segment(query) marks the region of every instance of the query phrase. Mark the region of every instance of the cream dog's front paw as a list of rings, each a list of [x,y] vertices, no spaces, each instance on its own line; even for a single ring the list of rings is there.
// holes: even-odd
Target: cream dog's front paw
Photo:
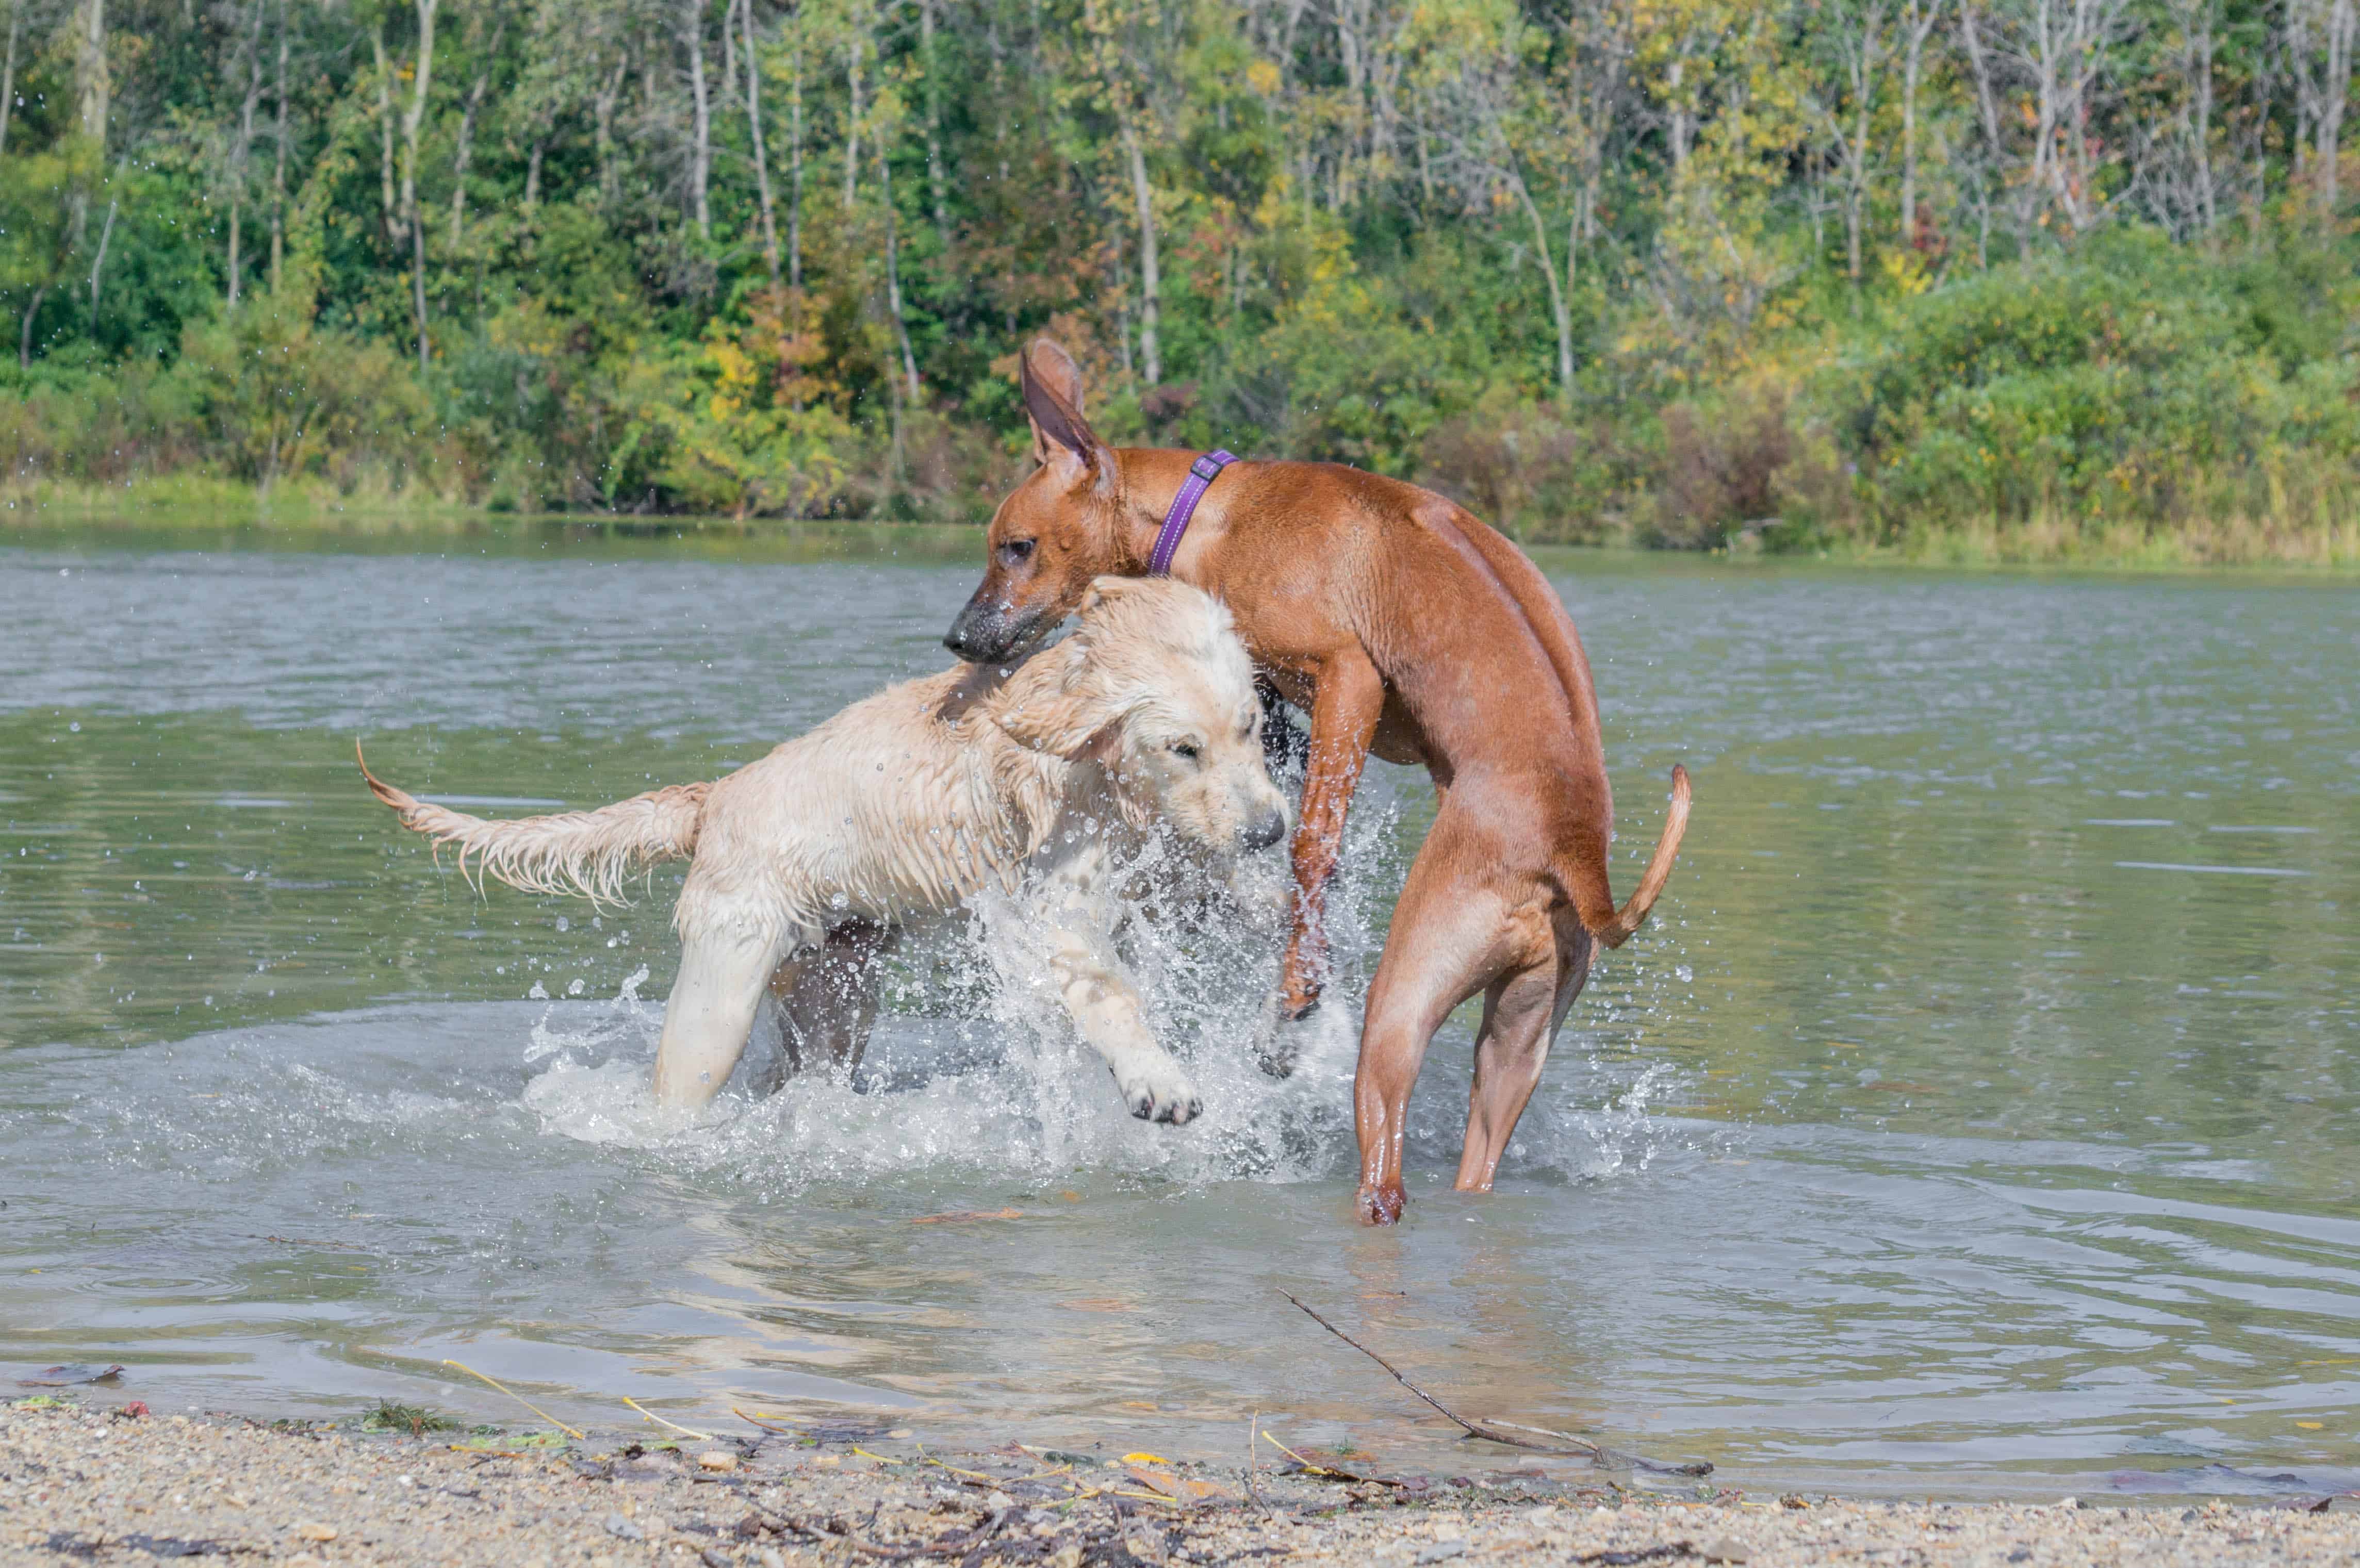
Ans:
[[[1143,1056],[1114,1067],[1119,1089],[1132,1115],[1140,1119],[1183,1125],[1203,1113],[1201,1095],[1186,1073],[1169,1056],[1159,1053],[1161,1061]]]

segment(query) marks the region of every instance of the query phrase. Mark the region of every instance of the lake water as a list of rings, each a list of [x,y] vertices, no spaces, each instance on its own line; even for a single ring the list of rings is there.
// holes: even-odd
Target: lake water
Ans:
[[[126,1396],[270,1415],[353,1411],[386,1396],[498,1420],[530,1417],[442,1364],[464,1360],[575,1423],[629,1424],[626,1396],[702,1431],[737,1427],[727,1408],[871,1416],[923,1433],[1238,1458],[1255,1413],[1291,1443],[1346,1441],[1429,1469],[1524,1463],[1454,1432],[1278,1295],[1293,1290],[1455,1408],[1720,1465],[1716,1482],[1942,1493],[2249,1491],[2360,1483],[2360,593],[2333,583],[1934,575],[1548,557],[1594,660],[1622,811],[1621,888],[1653,843],[1673,761],[1696,774],[1695,822],[1652,927],[1599,964],[1491,1198],[1450,1193],[1470,1054],[1463,1018],[1437,1043],[1415,1102],[1408,1223],[1381,1233],[1350,1224],[1349,1039],[1338,1029],[1285,1085],[1248,1066],[1246,1028],[1274,955],[1176,948],[1147,956],[1157,1017],[1207,1087],[1207,1118],[1179,1130],[1122,1116],[1102,1070],[981,992],[953,950],[903,965],[869,1068],[676,1127],[649,1115],[641,1088],[673,959],[666,878],[625,912],[465,886],[366,796],[351,760],[356,737],[384,777],[494,813],[588,804],[727,769],[890,680],[942,667],[937,637],[973,582],[975,536],[908,533],[756,545],[520,541],[322,553],[15,535],[0,549],[0,1368],[123,1360]],[[1431,800],[1422,776],[1376,766],[1358,801],[1340,922],[1348,1016]]]

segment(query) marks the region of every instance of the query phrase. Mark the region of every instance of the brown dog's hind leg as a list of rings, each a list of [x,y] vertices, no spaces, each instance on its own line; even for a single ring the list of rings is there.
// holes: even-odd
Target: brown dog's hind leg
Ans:
[[[858,1065],[872,1030],[879,1003],[874,963],[891,948],[898,935],[896,928],[857,918],[830,930],[819,950],[805,949],[781,964],[770,981],[770,990],[781,1006],[786,1073],[791,1076],[824,1064],[847,1073]],[[763,1092],[774,1092],[781,1084],[770,1083]]]
[[[1389,1224],[1398,1219],[1407,1202],[1402,1181],[1404,1133],[1408,1102],[1432,1036],[1454,1008],[1513,965],[1522,965],[1508,903],[1479,873],[1480,845],[1471,841],[1455,811],[1446,805],[1407,878],[1369,996],[1355,1083],[1356,1126],[1361,1159],[1356,1209],[1363,1223]]]
[[[1489,1192],[1515,1127],[1536,1086],[1556,1035],[1587,978],[1595,942],[1568,914],[1546,961],[1496,979],[1489,988],[1476,1045],[1469,1120],[1455,1186],[1459,1191]]]

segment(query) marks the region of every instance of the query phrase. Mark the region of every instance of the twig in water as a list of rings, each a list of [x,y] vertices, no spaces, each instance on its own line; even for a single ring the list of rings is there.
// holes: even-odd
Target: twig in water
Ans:
[[[488,1376],[453,1359],[446,1358],[442,1364],[455,1367],[469,1374],[518,1401],[534,1413],[578,1441],[586,1441],[586,1433],[558,1420]]]
[[[713,1435],[686,1428],[655,1414],[639,1404],[632,1398],[625,1396],[622,1401],[650,1421],[682,1433],[705,1441],[719,1441]]]
[[[800,1433],[790,1428],[773,1425],[759,1418],[759,1413],[748,1413],[733,1405],[730,1410],[741,1419],[763,1431],[776,1434],[800,1436]]]
[[[1566,1433],[1546,1433],[1573,1446],[1556,1449],[1502,1429],[1514,1423],[1477,1423],[1464,1419],[1423,1390],[1386,1359],[1348,1335],[1289,1291],[1278,1291],[1328,1333],[1377,1363],[1405,1388],[1470,1436],[1538,1453],[1587,1456],[1592,1459],[1664,1474],[1699,1476],[1710,1474],[1713,1466],[1704,1462],[1670,1464],[1617,1451]]]

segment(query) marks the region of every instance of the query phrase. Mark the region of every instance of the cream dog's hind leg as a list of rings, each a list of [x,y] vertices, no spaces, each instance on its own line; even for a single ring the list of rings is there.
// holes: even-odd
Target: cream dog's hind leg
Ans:
[[[705,1106],[726,1083],[745,1049],[760,1003],[781,954],[777,942],[711,929],[711,924],[685,940],[679,974],[669,999],[654,1071],[653,1089],[660,1105],[693,1109]]]

